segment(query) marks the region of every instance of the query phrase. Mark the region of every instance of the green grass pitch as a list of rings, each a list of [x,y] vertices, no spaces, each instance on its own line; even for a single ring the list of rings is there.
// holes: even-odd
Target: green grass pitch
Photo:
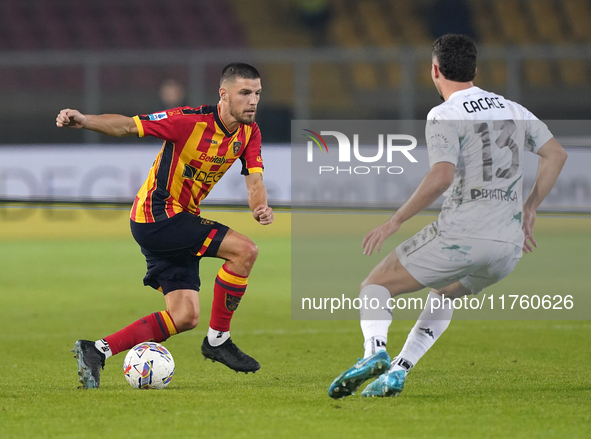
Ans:
[[[357,395],[341,400],[331,400],[326,391],[333,378],[356,361],[361,352],[362,338],[357,321],[293,321],[290,312],[290,214],[278,213],[275,224],[266,228],[258,225],[245,213],[213,212],[210,216],[253,238],[261,250],[249,283],[248,291],[233,321],[232,336],[239,346],[259,360],[263,368],[255,375],[236,374],[218,363],[204,362],[198,350],[206,332],[211,304],[213,279],[221,263],[210,259],[202,261],[201,323],[195,330],[171,338],[166,343],[176,361],[176,373],[169,387],[161,391],[136,391],[127,384],[122,373],[123,353],[108,360],[98,391],[77,389],[76,363],[69,350],[77,338],[98,339],[149,313],[164,309],[162,295],[140,284],[144,271],[143,257],[130,235],[125,212],[25,211],[0,209],[0,328],[2,333],[0,364],[0,438],[145,438],[168,437],[264,438],[358,438],[381,437],[424,438],[544,438],[591,438],[591,322],[583,321],[453,321],[448,330],[410,374],[404,391],[399,398],[363,399]],[[551,270],[556,260],[569,253],[575,263],[568,272],[569,284],[589,289],[590,219],[539,219],[536,236],[541,248],[522,264],[505,282],[506,294],[522,293],[523,288],[541,289],[555,277]],[[397,354],[413,321],[394,321],[390,330],[389,352]],[[403,229],[407,237],[428,220],[421,216]],[[358,282],[367,274],[365,268],[358,273]]]

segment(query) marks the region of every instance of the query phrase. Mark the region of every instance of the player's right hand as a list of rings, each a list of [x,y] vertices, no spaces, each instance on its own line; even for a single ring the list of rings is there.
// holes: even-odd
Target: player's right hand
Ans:
[[[391,219],[384,223],[374,229],[366,235],[362,243],[363,253],[365,255],[371,255],[375,247],[377,253],[379,253],[381,249],[383,242],[391,235],[395,233],[399,230],[401,223],[396,222]]]
[[[56,118],[56,124],[58,127],[83,128],[84,128],[86,117],[77,110],[71,109],[62,109]]]

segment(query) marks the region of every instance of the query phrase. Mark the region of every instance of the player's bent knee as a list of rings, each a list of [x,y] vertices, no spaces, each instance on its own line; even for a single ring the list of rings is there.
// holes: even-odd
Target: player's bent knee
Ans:
[[[239,264],[243,266],[249,271],[256,260],[258,255],[258,246],[249,238],[236,232],[231,231],[222,242],[222,244],[216,256]]]
[[[177,329],[179,333],[191,330],[198,326],[199,320],[199,315],[194,313],[186,313],[174,320]]]
[[[365,288],[371,285],[379,285],[388,288],[390,291],[390,289],[385,281],[384,283],[384,279],[377,276],[372,273],[369,274],[362,282],[360,286],[360,291],[361,291]],[[392,293],[392,291],[389,292]]]
[[[250,241],[248,245],[247,252],[248,258],[253,262],[257,259],[259,250],[257,245],[254,242]]]
[[[379,280],[374,275],[374,271],[372,271],[361,283],[360,287],[360,291],[367,287],[367,286],[375,284],[379,284]]]
[[[194,328],[198,325],[200,312],[199,301],[199,294],[197,290],[190,290],[182,289],[170,292],[165,296],[167,305],[167,309],[171,317],[178,332],[182,332],[190,330]]]
[[[256,260],[258,256],[258,247],[255,243],[248,239],[242,242],[240,247],[239,254],[241,258],[250,263],[253,264]]]

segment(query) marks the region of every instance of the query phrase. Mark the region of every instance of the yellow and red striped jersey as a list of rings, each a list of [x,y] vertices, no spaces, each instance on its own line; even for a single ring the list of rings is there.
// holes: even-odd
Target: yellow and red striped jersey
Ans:
[[[141,223],[150,223],[167,219],[182,211],[200,215],[199,204],[209,193],[213,187],[236,160],[241,159],[243,175],[263,172],[263,165],[261,155],[261,137],[259,129],[255,122],[249,125],[240,124],[236,130],[230,133],[219,116],[218,106],[202,106],[198,108],[181,107],[153,114],[136,116],[133,118],[137,126],[139,137],[151,135],[164,140],[163,146],[154,163],[145,182],[137,194],[131,213],[131,220]]]

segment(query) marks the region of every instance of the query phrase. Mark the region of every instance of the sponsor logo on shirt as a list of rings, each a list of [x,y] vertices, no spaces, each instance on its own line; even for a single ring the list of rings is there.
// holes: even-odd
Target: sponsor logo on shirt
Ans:
[[[228,159],[224,157],[216,156],[210,156],[205,153],[203,153],[199,156],[199,160],[203,162],[216,164],[220,165],[228,163],[228,164],[232,164],[236,159],[232,158]]]
[[[185,164],[182,176],[181,177],[208,184],[216,184],[223,175],[225,171],[214,171],[206,172],[198,169],[192,166]]]
[[[501,189],[488,189],[476,188],[470,190],[471,198],[472,200],[483,199],[497,200],[517,202],[518,200],[518,196],[516,191],[505,190]]]
[[[164,119],[168,117],[167,113],[165,111],[163,112],[162,112],[150,114],[148,116],[151,121],[155,121]]]

